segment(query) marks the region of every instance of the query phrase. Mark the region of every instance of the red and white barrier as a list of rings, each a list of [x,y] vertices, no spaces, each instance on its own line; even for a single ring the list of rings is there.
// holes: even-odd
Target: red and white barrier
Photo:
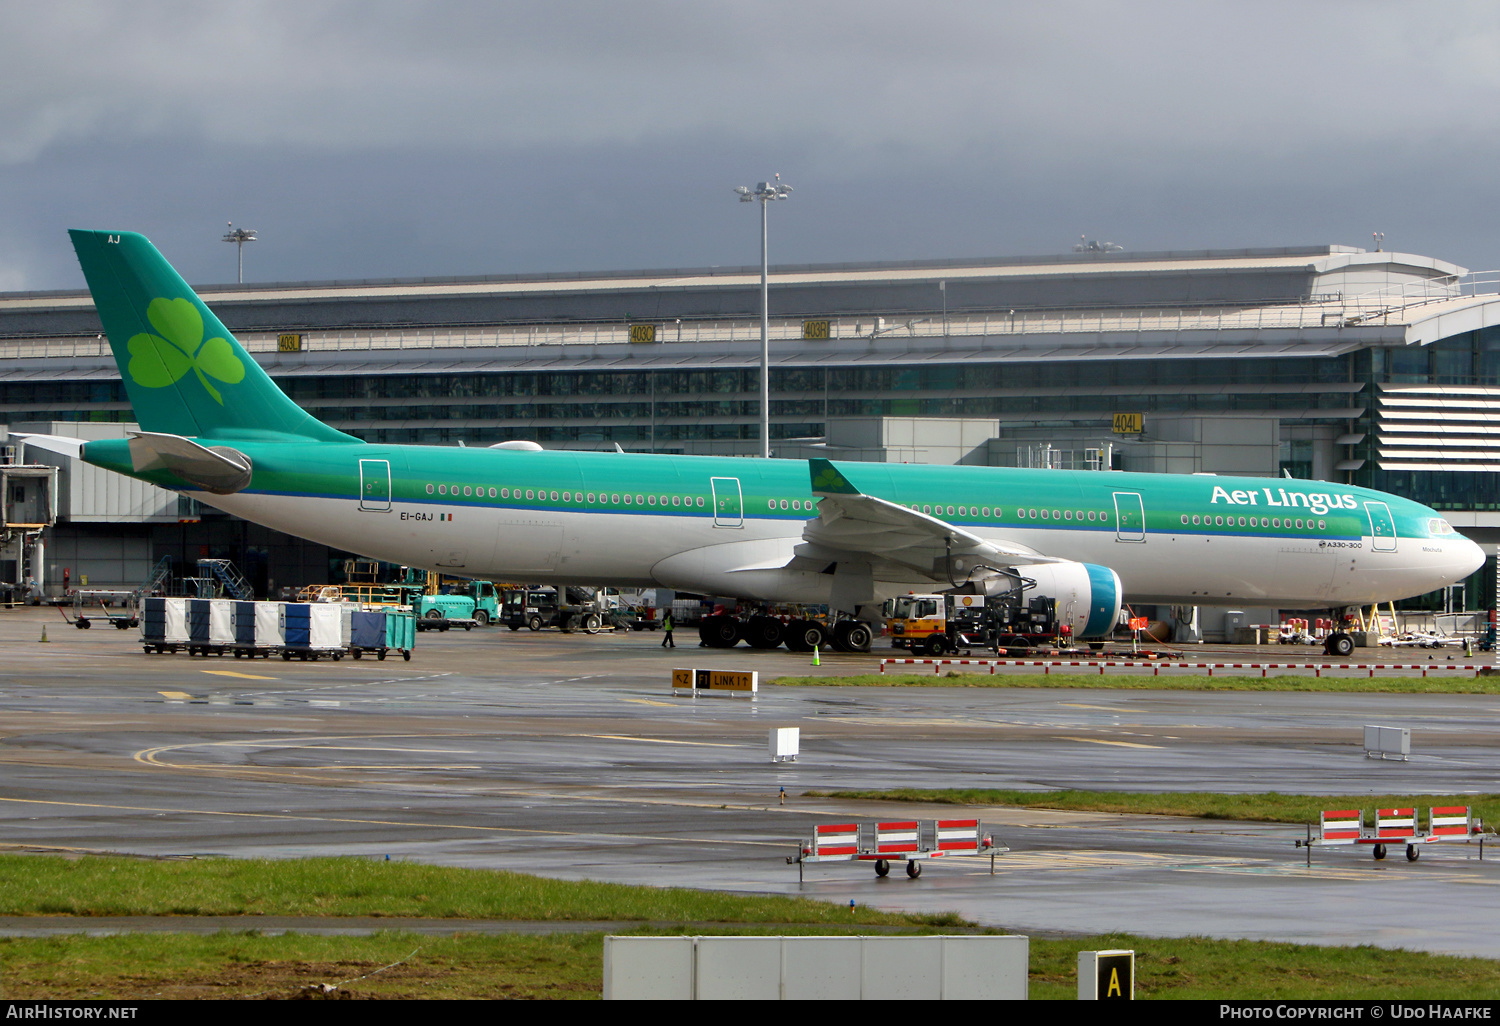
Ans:
[[[955,854],[977,854],[980,847],[979,824],[978,820],[938,820],[937,825],[937,847],[942,851]]]
[[[1052,668],[1071,668],[1098,669],[1099,675],[1104,675],[1107,668],[1150,668],[1157,677],[1161,669],[1205,669],[1211,678],[1216,670],[1260,670],[1264,678],[1270,669],[1312,669],[1316,678],[1324,671],[1367,671],[1372,679],[1377,671],[1421,671],[1421,677],[1427,677],[1430,671],[1455,671],[1472,672],[1477,678],[1482,670],[1491,668],[1492,664],[1448,663],[1386,664],[1308,663],[1237,663],[1179,662],[1132,660],[1072,660],[884,658],[880,661],[879,673],[886,673],[886,664],[932,666],[935,675],[941,675],[945,666],[987,666],[992,676],[999,667],[1041,667],[1044,675],[1049,675]]]
[[[1322,844],[1355,844],[1362,832],[1362,813],[1358,810],[1336,810],[1320,812],[1320,839]]]
[[[839,825],[819,825],[815,827],[811,854],[818,856],[854,856],[859,849],[858,824],[841,824]]]
[[[919,851],[918,834],[919,825],[917,821],[878,822],[876,829],[876,840],[875,851],[879,854],[901,854]]]
[[[891,862],[907,862],[907,876],[915,878],[921,875],[921,862],[934,858],[990,855],[993,874],[995,856],[1008,851],[1007,847],[996,845],[977,819],[961,820],[920,820],[880,822],[862,829],[855,823],[815,825],[812,838],[800,844],[797,856],[787,858],[788,863],[797,862],[801,877],[803,863],[842,861],[874,862],[877,875],[883,877],[889,874]]]
[[[1471,811],[1469,807],[1431,807],[1429,815],[1429,834],[1433,840],[1448,838],[1468,838],[1473,832],[1471,822]]]
[[[1377,809],[1375,840],[1379,841],[1402,840],[1417,837],[1416,808],[1396,808],[1394,809]]]
[[[1421,845],[1444,841],[1479,841],[1481,861],[1485,836],[1482,823],[1472,817],[1470,807],[1430,807],[1427,831],[1422,831],[1416,807],[1376,809],[1374,829],[1366,830],[1361,810],[1329,810],[1320,813],[1319,835],[1314,839],[1309,826],[1307,839],[1295,842],[1300,847],[1308,847],[1308,865],[1311,847],[1361,844],[1373,846],[1372,854],[1376,860],[1385,858],[1387,845],[1405,845],[1407,861],[1418,860]]]

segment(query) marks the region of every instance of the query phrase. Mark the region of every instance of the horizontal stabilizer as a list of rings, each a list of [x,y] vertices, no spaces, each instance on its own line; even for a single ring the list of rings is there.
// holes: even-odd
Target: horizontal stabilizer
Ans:
[[[226,446],[205,447],[185,437],[169,434],[142,432],[131,432],[128,443],[133,469],[138,473],[164,469],[188,482],[214,494],[231,494],[249,486],[252,474],[251,460],[244,453]]]
[[[19,439],[27,445],[50,452],[75,458],[81,458],[82,450],[85,440],[71,437],[24,433],[11,431],[8,435],[8,439]]]

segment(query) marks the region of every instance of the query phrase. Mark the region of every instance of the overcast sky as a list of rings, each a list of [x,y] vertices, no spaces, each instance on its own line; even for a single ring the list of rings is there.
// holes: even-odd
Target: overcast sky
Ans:
[[[1500,6],[1492,3],[1052,2],[655,2],[651,0],[431,3],[324,0],[207,2],[0,0],[0,290],[81,288],[67,227],[144,231],[193,283],[233,281],[235,248],[220,241],[227,220],[261,233],[244,251],[248,282],[756,264],[759,258],[756,208],[736,203],[731,188],[781,173],[796,193],[770,210],[772,263],[1064,253],[1082,233],[1140,251],[1336,243],[1368,246],[1379,229],[1388,248],[1434,256],[1478,270],[1500,267],[1493,221],[1500,197]]]

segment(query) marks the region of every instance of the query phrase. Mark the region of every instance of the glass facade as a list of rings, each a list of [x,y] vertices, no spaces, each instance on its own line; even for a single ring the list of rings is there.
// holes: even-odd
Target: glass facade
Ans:
[[[826,418],[842,416],[926,416],[991,418],[1020,424],[1106,422],[1117,410],[1162,414],[1283,411],[1289,421],[1323,420],[1366,436],[1352,454],[1366,458],[1353,483],[1399,493],[1440,509],[1500,510],[1500,475],[1478,471],[1381,471],[1374,456],[1373,385],[1500,385],[1500,326],[1457,334],[1424,347],[1370,348],[1326,359],[1243,357],[944,362],[772,369],[772,439],[823,436]],[[552,445],[618,443],[637,449],[678,450],[693,442],[759,440],[759,371],[754,367],[728,369],[376,374],[276,376],[277,384],[319,419],[373,442],[442,444],[462,440],[479,444],[525,438]],[[127,421],[133,418],[119,380],[0,381],[0,421]],[[1301,442],[1284,442],[1280,465],[1295,475],[1310,475],[1312,461]]]

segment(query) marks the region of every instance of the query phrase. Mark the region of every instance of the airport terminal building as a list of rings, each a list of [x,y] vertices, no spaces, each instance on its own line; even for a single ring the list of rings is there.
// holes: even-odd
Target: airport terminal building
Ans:
[[[1338,246],[1159,253],[1085,252],[1042,257],[773,267],[770,279],[771,449],[779,457],[1260,475],[1342,481],[1394,492],[1433,506],[1494,556],[1500,532],[1500,278],[1427,257]],[[759,453],[759,268],[700,268],[634,272],[200,287],[198,292],[284,390],[322,421],[373,442],[480,445],[525,438],[549,447],[747,455]],[[161,556],[232,558],[260,588],[325,580],[342,556],[65,459],[16,451],[12,457],[60,462],[57,515],[45,557],[47,590],[61,588],[63,567],[102,583],[136,585]],[[87,292],[0,294],[0,425],[92,437],[118,436],[132,415]],[[1428,604],[1494,605],[1493,562],[1458,596],[1428,596]]]

